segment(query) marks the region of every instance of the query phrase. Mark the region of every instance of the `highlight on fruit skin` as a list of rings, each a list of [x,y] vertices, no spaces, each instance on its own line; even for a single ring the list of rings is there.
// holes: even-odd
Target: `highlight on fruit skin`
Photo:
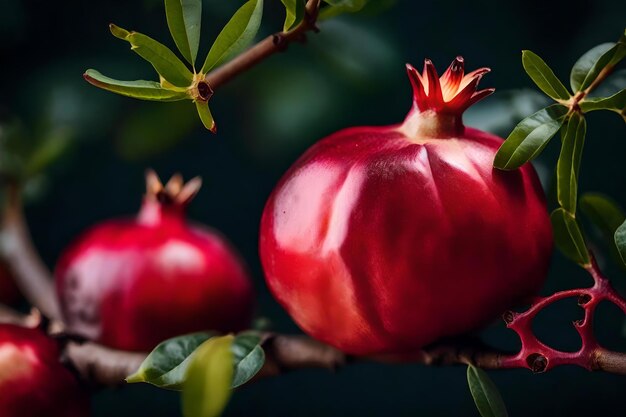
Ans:
[[[199,331],[214,330],[222,332],[238,331],[247,328],[251,318],[254,301],[252,284],[242,259],[229,242],[218,232],[205,226],[186,221],[185,209],[201,187],[201,180],[197,177],[185,183],[180,175],[174,175],[164,186],[153,170],[146,174],[146,195],[136,218],[107,220],[94,226],[83,234],[62,254],[55,271],[57,291],[67,331],[118,349],[143,351],[152,349],[161,341],[179,335]]]
[[[354,355],[388,354],[406,356],[427,344],[481,328],[513,305],[537,293],[546,277],[552,250],[552,233],[543,191],[534,169],[530,164],[510,173],[492,169],[493,158],[504,139],[463,125],[462,114],[466,108],[492,93],[493,89],[476,90],[479,81],[488,70],[484,68],[465,74],[463,59],[458,56],[441,78],[428,59],[421,75],[412,66],[406,66],[413,89],[413,106],[403,122],[391,126],[350,128],[334,133],[313,145],[289,168],[270,195],[263,213],[260,230],[260,256],[269,289],[303,331],[313,337]]]
[[[59,357],[60,352],[57,342],[46,335],[40,330],[0,323],[0,417],[39,417],[43,416],[66,417],[89,417],[89,396],[79,384],[74,375],[61,364]]]

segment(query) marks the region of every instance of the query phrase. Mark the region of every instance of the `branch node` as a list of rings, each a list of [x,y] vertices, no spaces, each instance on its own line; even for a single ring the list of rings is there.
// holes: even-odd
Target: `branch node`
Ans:
[[[507,310],[507,311],[503,313],[502,318],[507,325],[510,325],[515,319],[518,314],[510,310]]]
[[[586,293],[582,293],[578,298],[578,305],[582,307],[583,307],[590,302],[592,298],[590,294]]]
[[[527,364],[530,368],[533,373],[542,373],[546,370],[548,362],[547,358],[543,355],[539,353],[534,353],[527,356],[526,361]]]
[[[284,52],[286,49],[287,51],[288,43],[285,38],[281,33],[277,33],[272,35],[272,39],[273,43],[276,47],[279,52]]]

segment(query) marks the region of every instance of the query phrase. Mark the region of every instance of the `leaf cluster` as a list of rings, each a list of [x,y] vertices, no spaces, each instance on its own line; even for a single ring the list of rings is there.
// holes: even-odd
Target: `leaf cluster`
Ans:
[[[603,82],[606,78],[626,56],[626,33],[617,42],[598,45],[581,56],[571,69],[569,82],[571,91],[567,89],[546,63],[536,54],[527,50],[522,52],[522,63],[526,72],[540,90],[556,102],[524,119],[515,127],[497,153],[494,162],[496,168],[504,170],[516,169],[537,157],[556,134],[560,133],[561,149],[556,168],[557,196],[559,207],[552,212],[551,217],[556,244],[564,255],[584,267],[588,267],[591,261],[585,238],[576,214],[578,203],[578,181],[587,128],[586,113],[594,111],[610,111],[619,114],[626,122],[626,76],[617,82],[622,85],[620,90],[604,97],[590,97],[590,93]],[[585,201],[587,210],[596,213],[589,219],[598,222],[603,215],[599,212],[610,206],[612,211],[617,209],[610,200],[595,195]],[[611,233],[615,233],[615,227]]]
[[[135,31],[129,31],[114,24],[109,25],[112,35],[129,43],[132,50],[151,64],[156,72],[159,81],[138,80],[130,81],[118,80],[107,76],[94,69],[87,69],[83,76],[92,85],[117,94],[138,99],[165,102],[190,100],[194,103],[200,119],[205,127],[212,132],[216,133],[216,125],[208,103],[214,92],[206,77],[214,69],[228,62],[248,48],[258,33],[262,20],[264,0],[248,0],[237,10],[221,31],[210,47],[201,67],[197,68],[196,63],[200,43],[202,0],[165,0],[165,7],[168,28],[182,59],[166,46],[146,35]],[[354,13],[373,6],[387,4],[389,0],[323,0],[327,4],[320,10],[320,17],[326,18],[345,13]],[[297,28],[305,20],[307,13],[305,0],[281,0],[286,12],[282,33],[287,33]]]

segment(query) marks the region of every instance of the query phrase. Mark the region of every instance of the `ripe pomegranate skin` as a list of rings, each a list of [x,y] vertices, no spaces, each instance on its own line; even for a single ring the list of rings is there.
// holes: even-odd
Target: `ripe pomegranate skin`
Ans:
[[[0,324],[0,416],[5,417],[39,417],[43,416],[66,417],[85,417],[89,415],[89,401],[87,393],[82,390],[74,376],[59,361],[59,349],[56,342],[37,329],[31,329],[13,325]]]
[[[253,289],[242,261],[225,239],[212,229],[186,222],[184,212],[185,206],[199,188],[199,181],[193,180],[183,187],[181,178],[175,177],[163,188],[155,174],[151,172],[148,176],[148,190],[140,211],[135,219],[110,220],[97,225],[84,234],[62,255],[55,271],[57,290],[63,315],[69,331],[118,349],[133,350],[149,350],[165,339],[179,335],[203,330],[236,331],[245,328],[250,321],[253,305]]]
[[[267,201],[260,227],[260,255],[269,289],[304,332],[349,354],[405,356],[439,339],[459,335],[479,328],[513,305],[538,291],[545,279],[552,250],[552,234],[543,192],[534,169],[529,163],[517,171],[505,172],[492,169],[493,157],[504,139],[462,125],[462,111],[494,90],[475,91],[486,68],[464,75],[462,58],[458,56],[440,80],[432,63],[427,59],[423,74],[406,65],[414,91],[414,107],[402,124],[379,127],[357,127],[339,131],[314,144],[285,174]]]

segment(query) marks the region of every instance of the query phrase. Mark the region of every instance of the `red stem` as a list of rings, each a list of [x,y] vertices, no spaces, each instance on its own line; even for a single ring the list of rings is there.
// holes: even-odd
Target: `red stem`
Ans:
[[[615,290],[610,284],[607,278],[602,275],[594,258],[586,269],[594,280],[594,284],[591,288],[573,289],[558,292],[550,296],[537,298],[528,310],[522,313],[509,312],[505,313],[504,318],[508,327],[516,332],[520,338],[521,348],[517,354],[501,358],[501,367],[506,368],[527,368],[537,372],[543,372],[560,365],[574,365],[582,367],[588,370],[606,370],[611,367],[611,372],[626,374],[626,355],[606,350],[598,343],[593,330],[593,320],[597,306],[603,301],[608,301],[616,305],[626,314],[626,302]],[[541,342],[532,331],[532,321],[541,310],[558,301],[577,296],[579,305],[584,311],[584,318],[573,323],[581,339],[581,348],[574,352],[567,352],[552,348]]]

